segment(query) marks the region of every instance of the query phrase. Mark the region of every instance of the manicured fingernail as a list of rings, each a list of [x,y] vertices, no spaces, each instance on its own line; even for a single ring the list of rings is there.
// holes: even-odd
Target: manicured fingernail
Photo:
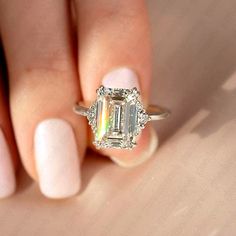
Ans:
[[[13,194],[15,190],[16,186],[16,184],[14,170],[12,161],[9,148],[6,140],[2,130],[0,128],[0,198],[4,198],[9,196]]]
[[[102,83],[105,87],[114,88],[124,88],[131,89],[135,87],[138,89],[139,89],[139,85],[138,78],[135,72],[132,70],[128,68],[123,67],[114,70],[105,75],[103,79]]]
[[[79,159],[75,137],[73,130],[69,123],[63,120],[59,119],[49,119],[40,123],[36,129],[35,134],[35,148],[36,168],[38,173],[40,189],[44,195],[50,198],[64,198],[69,197],[75,195],[79,191],[80,185],[80,166]]]
[[[128,160],[121,157],[111,157],[112,160],[120,166],[128,168],[134,167],[139,165],[143,163],[153,157],[153,155],[157,149],[158,147],[158,137],[156,132],[153,127],[150,127],[149,133],[150,131],[149,141],[147,147],[138,155],[133,156],[133,157]],[[140,138],[145,138],[143,137],[142,137]]]

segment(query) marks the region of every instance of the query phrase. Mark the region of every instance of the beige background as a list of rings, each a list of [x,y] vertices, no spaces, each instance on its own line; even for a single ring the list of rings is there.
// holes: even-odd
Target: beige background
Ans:
[[[83,170],[83,188],[79,197],[64,201],[52,201],[44,198],[39,192],[38,188],[24,173],[20,173],[20,184],[17,194],[11,198],[0,202],[0,236],[43,235],[123,236],[157,236],[175,235],[188,236],[216,236],[220,235],[229,236],[236,236],[236,0],[151,0],[149,4],[153,32],[154,52],[154,76],[152,101],[167,105],[173,113],[170,119],[156,123],[156,128],[159,134],[161,146],[153,159],[142,166],[131,170],[119,168],[106,159],[91,155],[85,162]]]

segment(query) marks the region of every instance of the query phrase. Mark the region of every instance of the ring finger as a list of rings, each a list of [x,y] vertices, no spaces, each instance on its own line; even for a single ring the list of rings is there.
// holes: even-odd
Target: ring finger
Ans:
[[[85,1],[77,1],[79,41],[79,71],[81,78],[81,88],[85,101],[94,101],[96,97],[96,90],[102,83],[105,87],[120,88],[131,88],[136,87],[141,91],[143,104],[148,104],[148,95],[150,90],[151,76],[151,50],[149,26],[145,1],[141,0],[116,1],[104,0],[100,0],[95,2],[91,0]],[[150,124],[143,131],[136,148],[132,150],[102,149],[101,153],[108,156],[119,165],[127,167],[138,165],[151,157],[158,145],[157,136]]]

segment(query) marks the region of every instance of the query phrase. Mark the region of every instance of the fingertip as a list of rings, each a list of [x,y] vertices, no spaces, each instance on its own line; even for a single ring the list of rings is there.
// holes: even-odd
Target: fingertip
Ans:
[[[16,183],[14,169],[11,156],[9,147],[7,143],[7,141],[4,135],[2,130],[0,128],[0,198],[5,198],[11,196],[15,191],[16,187]]]
[[[54,118],[50,118],[52,119],[47,119],[38,124],[35,133],[35,153],[36,167],[39,178],[39,183],[41,191],[46,197],[56,199],[60,199],[70,197],[74,195],[79,191],[81,183],[80,174],[80,161],[76,139],[72,126],[66,121],[62,119]]]
[[[12,196],[13,195],[14,195],[16,188],[15,181],[13,182],[7,183],[5,187],[3,187],[1,186],[2,189],[0,191],[0,199],[4,199]]]
[[[110,156],[111,160],[117,164],[118,165],[125,168],[132,168],[138,166],[142,164],[153,157],[153,155],[157,149],[159,144],[157,133],[153,127],[148,127],[148,129],[146,133],[142,134],[138,143],[138,151],[136,151],[128,157],[124,158],[122,154],[120,152],[119,155],[112,155]],[[147,132],[149,133],[147,137]]]

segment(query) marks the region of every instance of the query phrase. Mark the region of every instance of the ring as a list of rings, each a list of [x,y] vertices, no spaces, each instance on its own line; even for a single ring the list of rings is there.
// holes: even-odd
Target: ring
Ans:
[[[133,149],[136,145],[136,141],[137,137],[148,121],[155,120],[161,120],[166,118],[171,114],[167,109],[154,105],[149,105],[146,110],[140,100],[140,93],[136,88],[130,89],[108,88],[101,86],[96,90],[97,98],[91,106],[87,107],[81,103],[76,104],[73,109],[76,114],[86,116],[94,134],[94,140],[93,144],[99,149],[104,148]]]

